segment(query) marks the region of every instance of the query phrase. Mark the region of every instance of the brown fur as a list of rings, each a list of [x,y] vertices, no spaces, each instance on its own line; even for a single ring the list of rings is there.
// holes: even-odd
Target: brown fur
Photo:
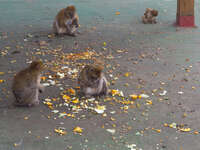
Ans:
[[[69,6],[60,10],[56,16],[55,19],[53,23],[53,27],[54,33],[59,34],[59,35],[62,34],[66,34],[70,35],[75,36],[75,32],[77,27],[78,29],[79,25],[79,18],[77,13],[76,10],[75,6],[71,5],[72,6]],[[69,22],[68,24],[66,23]],[[75,31],[72,30],[74,30],[75,28]]]
[[[96,96],[107,95],[108,92],[107,81],[103,73],[103,66],[99,65],[86,65],[82,70],[79,75],[78,82],[79,83],[81,92],[86,96]],[[92,92],[87,92],[89,91],[91,91],[87,89],[90,88]]]
[[[144,24],[150,23],[148,24],[153,24],[157,23],[156,18],[158,15],[158,11],[150,8],[146,8],[146,10],[144,14],[144,16],[142,16],[142,20]]]
[[[153,16],[156,16],[154,17],[158,16],[158,11],[156,10],[152,10],[151,12]]]
[[[44,69],[44,66],[42,62],[40,61],[33,61],[29,67],[17,73],[13,80],[12,89],[13,93],[15,97],[15,105],[20,106],[29,106],[38,105],[39,103],[38,96],[38,92],[42,92],[44,89],[44,88],[40,83],[40,77],[41,71],[45,70]]]

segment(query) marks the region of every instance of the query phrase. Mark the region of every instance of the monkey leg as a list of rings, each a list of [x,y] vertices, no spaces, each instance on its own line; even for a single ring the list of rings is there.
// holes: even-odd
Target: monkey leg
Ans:
[[[99,95],[107,95],[108,93],[107,81],[106,81],[104,77],[103,81],[103,85],[101,91]]]
[[[33,102],[28,104],[28,107],[31,107],[39,105],[39,101],[33,101]]]
[[[30,107],[36,105],[40,104],[39,103],[38,97],[39,93],[39,90],[35,87],[33,88],[26,88],[22,90],[22,89],[15,91],[13,91],[14,97],[15,95],[15,100],[14,105],[20,107]]]
[[[17,91],[13,91],[13,92],[15,99],[14,103],[12,103],[16,106],[21,107],[28,107],[28,104],[26,103],[25,96],[23,93],[25,93],[25,91],[21,90]]]
[[[67,31],[67,29],[63,27],[59,27],[59,26],[56,20],[54,20],[53,25],[53,32],[57,35],[65,34]]]
[[[66,29],[64,28],[59,27],[57,30],[57,35],[61,35],[66,33]]]
[[[54,21],[53,26],[53,31],[56,35],[60,35],[66,33],[66,29],[61,27],[60,28],[57,22],[58,21]]]
[[[97,94],[97,92],[95,88],[87,87],[83,89],[83,93],[84,93],[86,97],[92,96]]]
[[[39,98],[38,100],[39,95],[39,91],[38,88],[35,92],[35,94],[32,98],[31,96],[32,99],[30,103],[28,104],[29,106],[30,107],[39,105]]]
[[[146,24],[148,23],[148,19],[144,16],[142,16],[142,21],[145,25]]]
[[[28,102],[29,100],[20,99],[22,100],[20,101],[15,101],[14,104],[15,106],[20,107],[29,107],[33,106],[33,104]]]
[[[22,100],[21,92],[13,90],[13,93],[15,98],[15,102],[16,104],[21,102]]]
[[[156,18],[157,17],[152,17],[151,22],[153,23],[151,24],[156,24],[157,23]]]
[[[37,88],[31,89],[32,91],[31,92],[27,97],[25,103],[29,106],[27,107],[32,107],[38,105],[39,105],[39,99],[38,101],[39,93],[39,89]]]

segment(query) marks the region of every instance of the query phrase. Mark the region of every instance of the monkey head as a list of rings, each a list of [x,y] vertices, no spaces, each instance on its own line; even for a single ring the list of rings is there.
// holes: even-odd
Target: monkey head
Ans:
[[[145,10],[144,16],[148,18],[153,16],[154,17],[158,16],[158,11],[154,9],[150,8],[146,8],[146,12]]]
[[[151,12],[152,10],[152,8],[146,8],[146,12]]]
[[[156,16],[154,17],[158,16],[158,11],[153,9],[151,12],[152,16]]]
[[[88,66],[85,67],[88,67],[88,72],[87,72],[90,79],[92,79],[94,81],[99,79],[102,75],[103,67],[99,65],[92,65]]]
[[[31,63],[29,69],[30,67],[30,70],[34,71],[39,72],[43,71],[45,69],[45,65],[41,62],[43,61],[38,60],[40,61],[34,61]]]
[[[146,8],[146,10],[144,14],[145,18],[146,17],[150,14],[151,14],[152,9],[150,8]]]
[[[75,6],[73,5],[69,5],[71,6],[66,7],[65,11],[65,15],[71,17],[69,18],[73,18],[75,16],[76,10]]]

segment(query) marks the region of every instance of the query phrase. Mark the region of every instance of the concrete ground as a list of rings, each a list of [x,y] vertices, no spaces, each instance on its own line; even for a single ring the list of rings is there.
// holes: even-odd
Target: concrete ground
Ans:
[[[176,10],[176,1],[168,0],[124,0],[97,1],[87,0],[82,1],[46,0],[12,0],[1,2],[0,9],[0,92],[0,112],[1,116],[0,123],[0,150],[126,150],[200,150],[200,104],[199,99],[200,55],[199,51],[200,43],[200,32],[199,28],[182,29],[174,26]],[[51,83],[40,96],[40,106],[31,108],[18,108],[12,107],[13,97],[11,90],[12,79],[15,73],[28,65],[31,59],[41,58],[47,65],[49,69],[44,72],[42,83]],[[84,64],[91,63],[93,58],[98,58],[104,61],[105,67],[105,74],[110,84],[109,88],[124,92],[124,96],[109,96],[105,98],[85,99],[79,97],[77,88],[77,73]],[[81,34],[76,37],[53,37],[51,29],[52,21],[58,10],[68,4],[75,4],[80,17],[80,30]],[[151,7],[159,10],[158,24],[152,25],[142,25],[140,18],[143,14],[146,7]],[[196,1],[196,25],[200,26],[199,3]],[[149,98],[131,99],[128,95],[135,94],[139,95],[145,93]],[[97,106],[102,106],[106,108],[102,114],[96,112],[95,108],[102,110]],[[72,130],[77,127],[81,127],[80,134]],[[72,88],[76,91],[75,95],[67,90]],[[64,101],[63,97],[70,96],[70,100]],[[63,79],[58,73],[65,74]],[[115,14],[120,11],[120,15]]]

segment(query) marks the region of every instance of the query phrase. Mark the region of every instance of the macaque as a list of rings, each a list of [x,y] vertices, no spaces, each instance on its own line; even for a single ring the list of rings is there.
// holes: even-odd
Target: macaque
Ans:
[[[40,84],[41,73],[44,69],[45,68],[42,62],[40,61],[33,61],[28,68],[25,69],[16,74],[16,75],[13,80],[12,89],[15,99],[15,103],[13,103],[17,106],[23,106],[28,107],[35,106],[39,104],[39,100],[38,98],[39,94],[39,91],[41,94],[44,90],[44,86]]]
[[[71,5],[67,7],[60,10],[55,18],[55,19],[53,23],[53,30],[56,35],[60,35],[65,34],[72,36],[76,36],[76,31],[79,26],[79,18],[77,13],[76,10],[75,6]]]
[[[93,96],[101,96],[106,95],[108,94],[108,90],[107,81],[103,73],[103,66],[99,65],[86,65],[82,70],[79,75],[78,82],[80,86],[81,93],[85,95],[86,97]]]
[[[158,11],[151,8],[146,8],[146,10],[144,14],[144,16],[142,16],[142,20],[144,24],[148,24],[146,23],[151,24],[156,24],[157,23],[156,18],[158,15]]]

